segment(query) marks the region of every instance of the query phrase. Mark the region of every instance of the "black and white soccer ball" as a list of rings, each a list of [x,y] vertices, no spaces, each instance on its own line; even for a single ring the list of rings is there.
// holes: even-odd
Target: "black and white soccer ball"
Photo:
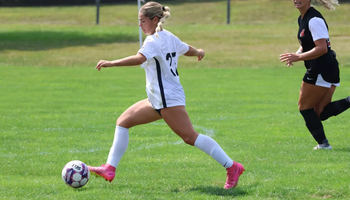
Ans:
[[[88,181],[90,177],[90,172],[87,166],[84,162],[78,160],[75,160],[68,162],[64,167],[62,171],[62,178],[67,185],[74,188],[78,188],[82,187],[87,184]]]

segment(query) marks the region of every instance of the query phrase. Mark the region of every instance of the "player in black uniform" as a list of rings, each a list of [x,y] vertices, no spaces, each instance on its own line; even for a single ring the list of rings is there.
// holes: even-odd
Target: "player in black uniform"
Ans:
[[[332,97],[334,93],[336,86],[339,86],[340,81],[338,64],[335,52],[331,48],[328,32],[328,26],[323,16],[315,8],[311,6],[311,0],[293,0],[294,5],[301,12],[298,21],[299,26],[298,37],[300,47],[296,53],[290,53],[286,52],[280,56],[280,60],[288,66],[293,65],[293,62],[303,61],[307,70],[304,76],[301,87],[298,105],[299,105],[299,110],[305,121],[308,129],[318,144],[314,149],[332,149],[325,135],[321,121],[328,119],[329,117],[338,115],[350,107],[350,96],[344,99],[332,102]],[[338,0],[318,0],[318,2],[328,10],[335,10],[334,5],[338,5]]]

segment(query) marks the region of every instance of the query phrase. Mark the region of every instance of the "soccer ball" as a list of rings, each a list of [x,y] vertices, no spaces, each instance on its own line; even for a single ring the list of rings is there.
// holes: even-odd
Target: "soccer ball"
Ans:
[[[62,178],[65,183],[69,186],[75,188],[79,188],[84,186],[88,181],[90,177],[90,172],[86,164],[81,161],[77,160],[73,160],[73,161],[68,162],[64,167],[62,171]]]

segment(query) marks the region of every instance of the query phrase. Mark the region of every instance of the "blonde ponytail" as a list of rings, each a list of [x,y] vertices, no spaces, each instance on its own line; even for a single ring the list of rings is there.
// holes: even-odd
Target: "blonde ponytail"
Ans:
[[[166,19],[170,18],[170,8],[166,6],[167,7],[163,7],[163,17],[161,18],[160,19],[158,23],[158,25],[155,31],[156,31],[156,38],[157,36],[158,38],[158,33],[157,33],[158,31],[162,31],[163,29],[163,24],[165,23]]]
[[[328,10],[335,10],[335,6],[339,6],[339,4],[338,0],[316,0],[317,3],[321,5]]]

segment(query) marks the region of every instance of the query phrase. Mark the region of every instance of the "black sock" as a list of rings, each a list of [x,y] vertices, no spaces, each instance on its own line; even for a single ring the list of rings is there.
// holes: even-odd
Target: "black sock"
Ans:
[[[314,138],[318,143],[319,144],[328,143],[328,141],[326,138],[323,127],[322,123],[317,114],[313,108],[309,109],[300,111],[301,115],[303,116],[307,127],[310,132]]]
[[[323,121],[327,119],[332,116],[335,116],[343,112],[349,108],[350,106],[350,96],[347,98],[332,102],[327,105],[321,113],[320,116],[321,121]]]

